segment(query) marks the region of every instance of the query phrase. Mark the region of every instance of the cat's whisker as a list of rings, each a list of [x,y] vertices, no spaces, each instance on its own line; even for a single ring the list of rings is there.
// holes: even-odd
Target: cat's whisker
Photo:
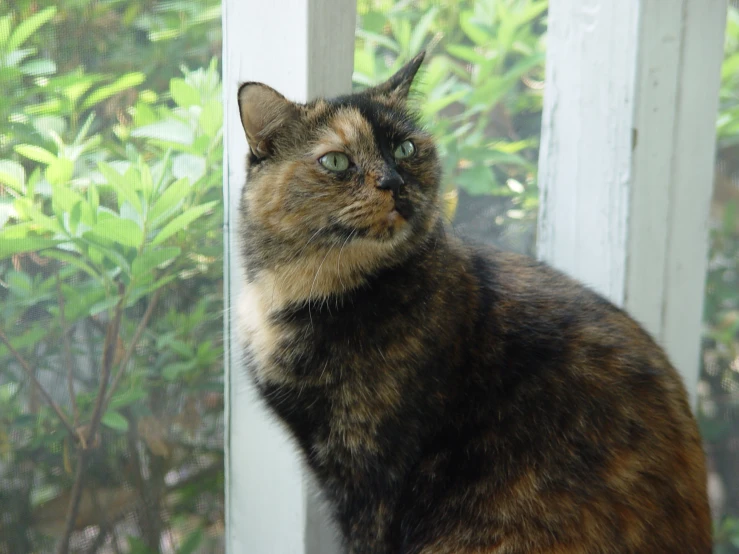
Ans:
[[[387,364],[388,362],[384,354],[379,346],[377,346],[377,350],[384,362]]]
[[[325,225],[316,230],[313,234],[302,247],[298,253],[290,257],[285,264],[286,267],[290,267],[293,262],[299,259],[310,244],[317,236],[328,227]],[[293,274],[285,270],[280,283],[280,286],[284,286]],[[275,276],[273,280],[272,293],[271,305],[274,306],[274,296],[279,277]]]
[[[343,281],[341,268],[340,267],[341,259],[344,248],[348,242],[354,235],[357,232],[354,229],[349,235],[341,246],[337,260],[337,271],[342,289],[343,293],[346,289]]]
[[[304,379],[300,386],[299,384],[298,391],[298,396],[297,394],[298,399],[300,399],[302,395],[302,394],[305,389],[307,385],[307,381],[305,380]]]
[[[305,250],[316,237],[319,234],[324,231],[327,227],[327,225],[324,225],[315,232],[308,240],[298,253],[293,257],[289,260],[292,261],[299,259]]]
[[[322,382],[327,368],[329,364],[329,360],[327,359],[325,363],[323,364],[323,368],[319,377],[319,383]]]
[[[345,215],[349,214],[358,209],[363,209],[366,205],[366,201],[356,201],[341,209],[337,212],[337,216],[342,217]]]
[[[317,269],[309,291],[308,298],[308,306],[309,316],[311,324],[311,327],[313,327],[313,322],[311,310],[311,306],[313,291],[316,281],[321,270],[327,258],[331,252],[331,249],[328,249],[323,259],[319,265]]]

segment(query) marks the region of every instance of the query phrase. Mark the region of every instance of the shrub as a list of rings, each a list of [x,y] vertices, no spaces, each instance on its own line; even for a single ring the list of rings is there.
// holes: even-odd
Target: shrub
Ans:
[[[62,28],[76,8],[70,1],[64,10],[49,6],[32,15],[11,12],[0,18],[0,47],[7,64],[0,73],[0,92],[12,101],[2,106],[3,125],[0,162],[0,384],[0,552],[49,551],[72,532],[95,526],[98,534],[72,533],[71,551],[92,550],[114,540],[138,553],[158,551],[165,530],[182,553],[220,542],[223,525],[222,115],[220,73],[216,59],[203,69],[175,71],[169,57],[116,58],[100,74],[78,64],[63,72],[65,47],[54,60],[40,43],[51,22]],[[127,2],[123,14],[108,6],[106,15],[166,31],[166,14],[157,8],[137,18],[130,13],[146,5]],[[148,77],[162,66],[171,70],[163,90]],[[102,48],[131,35],[101,35]],[[146,71],[127,69],[140,60],[147,64]],[[177,47],[177,33],[161,44]],[[76,516],[67,530],[65,517],[71,510]],[[191,12],[204,2],[182,3]]]

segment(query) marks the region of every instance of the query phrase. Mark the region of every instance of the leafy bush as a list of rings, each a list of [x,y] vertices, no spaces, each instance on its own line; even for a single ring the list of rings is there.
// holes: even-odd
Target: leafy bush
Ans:
[[[0,92],[12,101],[2,106],[3,128],[0,143],[0,371],[0,552],[50,551],[57,542],[74,551],[94,550],[112,541],[135,552],[158,552],[165,530],[179,553],[213,548],[221,539],[223,525],[222,308],[222,116],[220,74],[217,60],[201,70],[177,70],[178,76],[167,76],[167,89],[139,90],[148,80],[145,72],[90,73],[83,64],[60,73],[60,62],[39,46],[52,21],[62,27],[77,7],[71,3],[66,12],[50,5],[33,15],[10,12],[0,18],[0,51],[5,62],[0,74]],[[165,30],[161,8],[132,17],[132,6],[143,10],[146,3],[126,3],[123,15],[109,5],[106,14]],[[150,56],[138,55],[152,71],[172,62],[153,64]],[[194,14],[205,2],[187,2],[182,6]],[[91,525],[100,531],[92,536],[77,532]],[[177,47],[177,32],[166,44]]]

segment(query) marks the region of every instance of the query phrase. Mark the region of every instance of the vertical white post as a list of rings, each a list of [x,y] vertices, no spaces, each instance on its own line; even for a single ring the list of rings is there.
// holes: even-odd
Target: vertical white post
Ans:
[[[718,93],[727,5],[725,0],[550,0],[546,88],[540,162],[541,202],[538,245],[540,257],[591,286],[625,308],[657,338],[681,372],[693,397],[697,382],[707,248],[707,220],[712,187]]]
[[[228,552],[235,554],[330,554],[335,547],[325,521],[306,485],[296,451],[283,429],[267,414],[251,388],[241,357],[234,324],[233,304],[238,295],[242,278],[237,239],[237,207],[245,176],[246,143],[240,120],[237,101],[238,84],[245,81],[263,81],[294,101],[306,101],[320,95],[335,95],[351,91],[356,3],[352,0],[223,0],[224,70],[224,191],[226,207],[224,230],[227,315],[226,322],[226,525]]]

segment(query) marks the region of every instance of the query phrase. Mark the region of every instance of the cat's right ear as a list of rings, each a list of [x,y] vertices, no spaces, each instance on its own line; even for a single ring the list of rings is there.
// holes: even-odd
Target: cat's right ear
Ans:
[[[256,82],[248,82],[241,85],[238,92],[238,100],[241,119],[248,143],[253,155],[260,159],[268,157],[272,152],[273,142],[276,132],[288,121],[297,116],[298,112],[297,106],[282,95],[267,85]]]

